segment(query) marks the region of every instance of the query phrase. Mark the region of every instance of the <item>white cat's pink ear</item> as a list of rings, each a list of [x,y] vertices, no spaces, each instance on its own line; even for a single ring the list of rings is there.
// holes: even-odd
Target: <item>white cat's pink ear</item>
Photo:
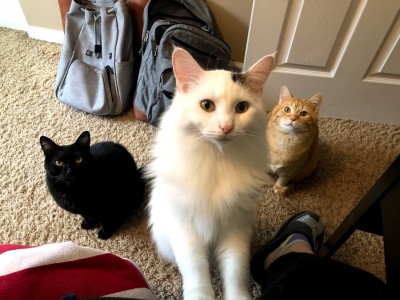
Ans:
[[[172,64],[175,77],[177,90],[184,93],[188,91],[190,87],[197,84],[199,80],[204,74],[204,70],[200,66],[190,54],[190,53],[185,50],[181,48],[175,48],[172,54]]]
[[[287,98],[291,97],[291,94],[288,88],[286,87],[288,86],[283,85],[280,90],[280,93],[279,104],[286,100]]]
[[[251,90],[255,92],[257,96],[261,96],[263,91],[264,86],[269,75],[272,70],[274,63],[274,55],[269,55],[265,56],[255,63],[249,70],[245,72],[246,84]]]
[[[322,94],[318,93],[308,100],[309,102],[315,106],[315,110],[317,114],[318,113],[321,106],[322,102],[323,99]]]

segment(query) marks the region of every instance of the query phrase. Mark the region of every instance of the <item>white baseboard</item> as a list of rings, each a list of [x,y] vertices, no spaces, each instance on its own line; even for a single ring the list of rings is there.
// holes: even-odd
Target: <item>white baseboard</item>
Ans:
[[[32,26],[28,26],[27,29],[28,36],[35,39],[51,42],[62,44],[64,40],[64,32],[61,30],[57,30],[40,27]]]

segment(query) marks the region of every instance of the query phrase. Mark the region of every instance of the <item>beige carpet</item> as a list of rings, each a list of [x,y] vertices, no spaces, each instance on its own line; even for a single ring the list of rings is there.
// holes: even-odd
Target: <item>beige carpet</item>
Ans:
[[[181,299],[181,279],[177,268],[159,258],[149,237],[145,214],[130,222],[111,239],[106,241],[98,240],[96,231],[84,231],[80,229],[80,217],[67,213],[56,205],[48,193],[44,180],[43,156],[39,143],[40,135],[46,135],[61,143],[72,143],[83,130],[90,130],[93,141],[113,140],[124,144],[132,153],[140,166],[148,162],[148,150],[155,132],[154,128],[134,119],[132,113],[112,118],[99,117],[74,110],[58,102],[54,96],[54,85],[61,45],[29,39],[24,32],[0,28],[0,157],[1,187],[0,210],[0,242],[5,243],[17,243],[33,245],[66,241],[73,241],[79,244],[113,252],[136,261],[147,277],[159,299]],[[320,123],[322,150],[321,164],[316,174],[300,185],[298,191],[288,198],[282,199],[273,194],[270,187],[265,187],[260,202],[256,232],[252,248],[270,239],[288,217],[300,210],[313,210],[321,215],[326,224],[327,238],[400,152],[400,127],[326,118],[322,118]],[[368,270],[385,280],[384,259],[381,238],[367,233],[356,232],[333,257]],[[213,275],[217,298],[221,300],[221,286],[217,273],[213,270]],[[254,297],[260,293],[259,287],[252,282],[251,287]]]

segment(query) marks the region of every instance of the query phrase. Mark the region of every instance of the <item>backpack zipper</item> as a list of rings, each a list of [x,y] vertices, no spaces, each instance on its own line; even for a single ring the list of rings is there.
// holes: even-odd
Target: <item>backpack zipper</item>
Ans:
[[[111,75],[114,74],[113,70],[108,64],[105,68],[107,77],[108,83],[110,89],[111,101],[114,102],[112,91],[111,82]]]
[[[149,30],[147,30],[144,37],[142,42],[141,45],[140,49],[138,54],[141,55],[143,52],[145,47],[148,40],[149,34]]]
[[[213,54],[209,53],[206,52],[194,47],[187,43],[179,39],[174,36],[171,36],[171,39],[178,44],[182,45],[186,48],[191,50],[201,55],[206,56],[216,61],[218,68],[221,64],[222,60],[217,56]],[[155,64],[158,51],[159,44],[156,44],[154,49],[152,51],[152,63],[150,69],[154,71],[154,66]]]
[[[159,12],[158,15],[159,15],[152,23],[152,25],[155,21],[160,20],[165,20],[169,21],[180,20],[180,22],[175,22],[178,23],[183,23],[194,26],[192,25],[194,24],[189,24],[192,22],[181,22],[185,20],[190,21],[191,21],[198,24],[201,28],[205,28],[206,31],[211,32],[211,30],[208,24],[201,19],[196,17],[197,16],[190,17],[174,15],[164,14]]]
[[[151,70],[154,70],[154,65],[155,63],[158,50],[158,46],[160,45],[156,44],[154,49],[153,52],[152,59]]]

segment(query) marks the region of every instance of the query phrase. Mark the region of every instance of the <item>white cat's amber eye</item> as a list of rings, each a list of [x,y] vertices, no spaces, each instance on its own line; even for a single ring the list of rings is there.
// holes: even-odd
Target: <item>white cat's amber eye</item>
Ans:
[[[249,106],[248,102],[244,101],[240,102],[236,105],[235,111],[238,113],[243,113],[247,111],[249,107]]]
[[[79,164],[83,161],[82,157],[78,156],[80,157],[76,157],[75,161],[78,165]]]
[[[285,113],[290,113],[291,111],[290,107],[285,107],[284,110]]]
[[[210,112],[214,110],[215,109],[215,105],[211,100],[207,99],[208,100],[202,100],[200,104],[202,109],[207,112]]]
[[[306,111],[302,111],[298,114],[302,117],[307,116],[308,112]]]
[[[65,165],[64,164],[62,161],[57,160],[56,159],[55,164],[57,167],[61,167]]]

